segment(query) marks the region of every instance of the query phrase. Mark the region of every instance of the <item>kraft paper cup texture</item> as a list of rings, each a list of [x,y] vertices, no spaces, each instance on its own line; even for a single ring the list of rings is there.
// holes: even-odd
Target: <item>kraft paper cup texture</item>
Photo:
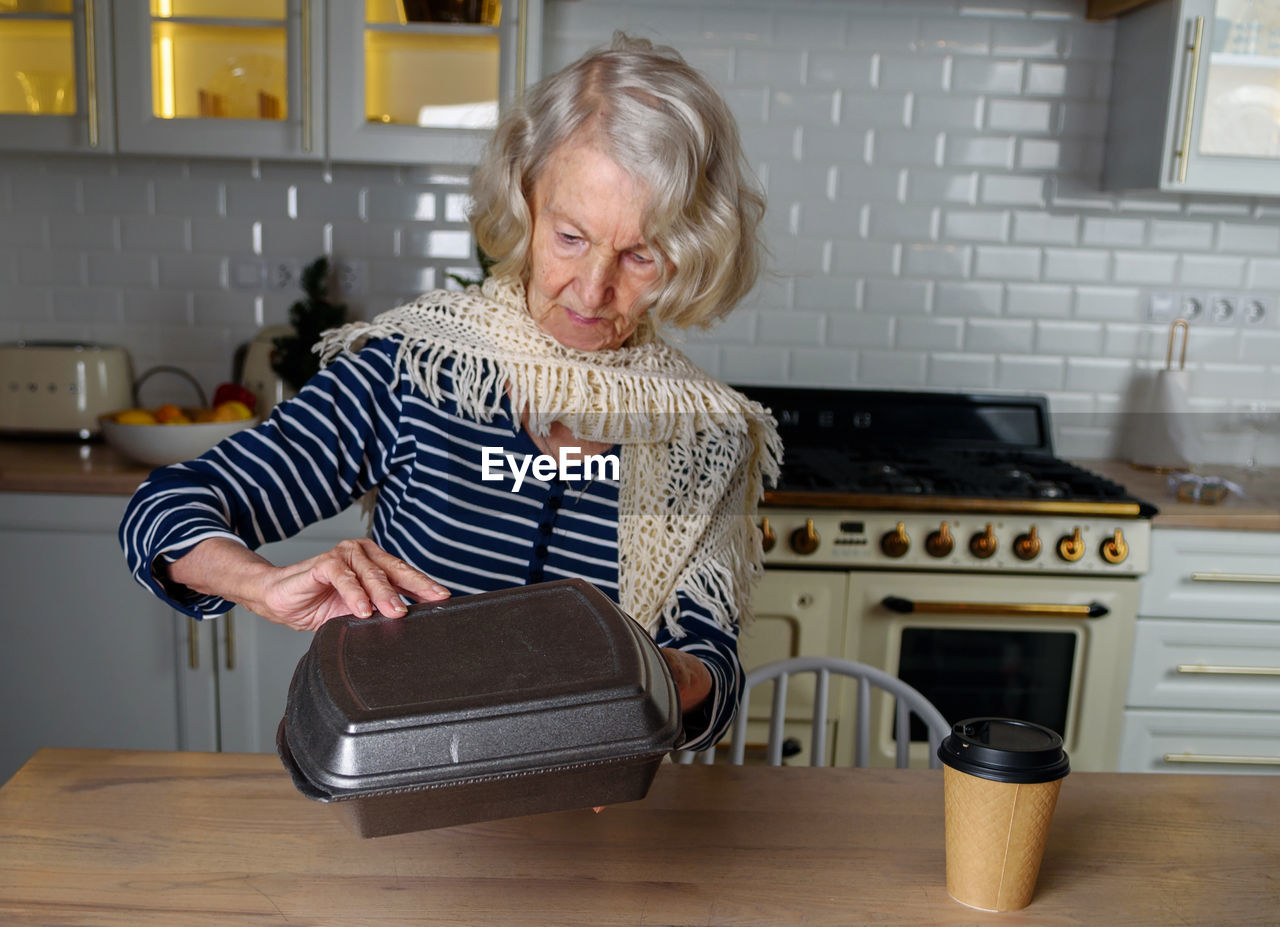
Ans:
[[[973,719],[957,724],[938,752],[944,764],[946,883],[948,894],[962,904],[985,911],[1009,911],[1023,908],[1031,902],[1063,778],[1069,770],[1059,735],[1043,727],[1002,719]],[[1037,779],[1045,781],[998,781],[1002,779]],[[1002,740],[1010,751],[1003,755]],[[972,753],[983,755],[974,763]]]

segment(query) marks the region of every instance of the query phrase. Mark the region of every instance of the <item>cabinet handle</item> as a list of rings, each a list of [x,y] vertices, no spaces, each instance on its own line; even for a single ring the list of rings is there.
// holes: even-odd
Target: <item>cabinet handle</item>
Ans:
[[[1229,675],[1250,676],[1280,676],[1280,667],[1191,664],[1177,664],[1176,672],[1183,674]]]
[[[527,0],[519,0],[518,9],[516,61],[516,69],[515,96],[517,100],[522,96],[526,86],[526,73],[527,61],[526,48],[528,40],[527,15]]]
[[[226,648],[225,666],[227,670],[235,670],[235,633],[234,610],[225,613],[224,633]]]
[[[188,664],[190,669],[195,670],[199,668],[199,654],[198,645],[199,623],[196,619],[188,616]]]
[[[313,129],[311,116],[312,102],[312,56],[311,33],[311,0],[301,0],[301,59],[302,81],[301,93],[302,101],[301,125],[302,131],[302,148],[304,152],[311,153],[313,145]]]
[[[1163,760],[1167,763],[1242,765],[1271,766],[1280,766],[1280,757],[1239,755],[1214,755],[1186,753],[1182,754],[1163,754]]]
[[[1048,603],[993,603],[940,601],[920,602],[897,596],[886,596],[880,603],[883,607],[901,614],[919,613],[942,614],[973,614],[1006,617],[1043,617],[1098,618],[1109,614],[1109,607],[1097,602],[1078,605]]]
[[[1192,572],[1189,578],[1195,582],[1248,583],[1263,583],[1280,584],[1280,575],[1260,574],[1216,573]]]
[[[1191,59],[1182,130],[1181,146],[1176,153],[1179,160],[1177,178],[1179,183],[1185,183],[1192,136],[1192,123],[1198,79],[1201,51],[1204,18],[1198,15],[1194,20],[1192,39],[1185,49],[1191,54]]]
[[[99,118],[96,49],[96,31],[95,10],[96,0],[85,0],[85,56],[89,147],[95,149],[99,146]]]

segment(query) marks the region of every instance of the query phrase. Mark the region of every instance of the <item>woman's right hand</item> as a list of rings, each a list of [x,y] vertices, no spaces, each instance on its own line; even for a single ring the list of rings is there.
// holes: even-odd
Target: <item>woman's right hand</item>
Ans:
[[[313,631],[332,618],[348,614],[370,618],[375,609],[385,617],[399,617],[407,613],[401,595],[416,601],[438,601],[449,597],[449,591],[422,572],[385,551],[368,538],[344,540],[325,553],[289,566],[277,567],[259,555],[229,539],[217,538],[204,541],[168,567],[169,578],[200,593],[217,595],[245,607],[274,622],[300,630]]]

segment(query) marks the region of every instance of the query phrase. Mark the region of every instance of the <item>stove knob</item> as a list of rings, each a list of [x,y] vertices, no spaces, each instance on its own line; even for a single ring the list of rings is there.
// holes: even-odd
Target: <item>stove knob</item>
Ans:
[[[820,538],[816,530],[812,519],[806,519],[805,525],[794,530],[790,536],[790,545],[793,551],[798,554],[807,555],[814,553],[819,546]]]
[[[1074,562],[1080,560],[1084,553],[1085,547],[1080,527],[1076,526],[1072,535],[1064,535],[1057,541],[1057,554],[1063,561]]]
[[[990,558],[997,550],[998,542],[993,529],[993,525],[988,523],[983,532],[975,533],[971,538],[969,544],[970,552],[976,557],[983,559]]]
[[[767,552],[772,550],[776,544],[777,537],[767,517],[762,517],[760,524],[760,528],[762,539],[762,551]]]
[[[948,556],[954,548],[954,541],[947,522],[942,522],[939,529],[926,536],[925,545],[926,550],[931,556],[939,558]]]
[[[1118,564],[1125,560],[1129,552],[1129,548],[1120,529],[1116,529],[1113,536],[1104,540],[1100,546],[1100,554],[1105,561],[1112,564]]]
[[[910,538],[905,529],[905,523],[898,522],[895,529],[883,535],[880,542],[881,552],[890,557],[899,558],[905,555],[910,547]]]
[[[1025,561],[1033,560],[1041,553],[1042,545],[1038,535],[1037,529],[1033,524],[1028,532],[1017,536],[1013,543],[1013,551],[1016,557]]]

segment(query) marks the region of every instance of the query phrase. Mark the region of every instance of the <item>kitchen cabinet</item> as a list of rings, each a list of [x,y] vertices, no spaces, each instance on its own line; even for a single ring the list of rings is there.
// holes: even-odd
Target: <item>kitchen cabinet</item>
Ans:
[[[0,13],[0,49],[12,49],[16,75],[42,75],[44,90],[23,95],[10,87],[0,99],[0,148],[42,151],[93,150],[136,154],[405,163],[470,163],[475,160],[502,103],[513,99],[540,71],[542,0],[484,0],[476,23],[412,21],[404,12],[432,6],[407,0],[156,0],[146,3],[101,0],[11,0],[20,12]],[[27,51],[39,39],[46,52]]]
[[[113,74],[111,66],[111,4],[106,0],[12,0],[0,4],[0,107],[0,149],[15,151],[53,151],[105,153],[115,151]]]
[[[1127,697],[1120,763],[1121,771],[1280,773],[1280,567],[1280,535],[1269,532],[1187,530],[1154,530],[1151,571],[1143,580],[1131,678]]]
[[[164,749],[183,748],[182,708],[174,653],[179,644],[178,626],[170,609],[140,588],[127,572],[115,531],[128,499],[121,496],[0,493],[0,575],[3,579],[4,603],[0,618],[0,780],[4,781],[41,746]]]
[[[1107,136],[1102,184],[1108,189],[1151,189],[1255,196],[1280,194],[1280,2],[1276,0],[1161,0],[1131,11],[1117,19]]]
[[[171,612],[171,621],[181,628],[182,641],[176,658],[184,749],[217,750],[228,752],[275,752],[275,732],[284,711],[287,693],[295,666],[310,644],[312,635],[276,624],[238,606],[224,615],[199,622]],[[354,506],[334,517],[309,527],[293,538],[261,547],[258,551],[277,566],[298,562],[325,552],[339,540],[368,534],[359,506]]]

